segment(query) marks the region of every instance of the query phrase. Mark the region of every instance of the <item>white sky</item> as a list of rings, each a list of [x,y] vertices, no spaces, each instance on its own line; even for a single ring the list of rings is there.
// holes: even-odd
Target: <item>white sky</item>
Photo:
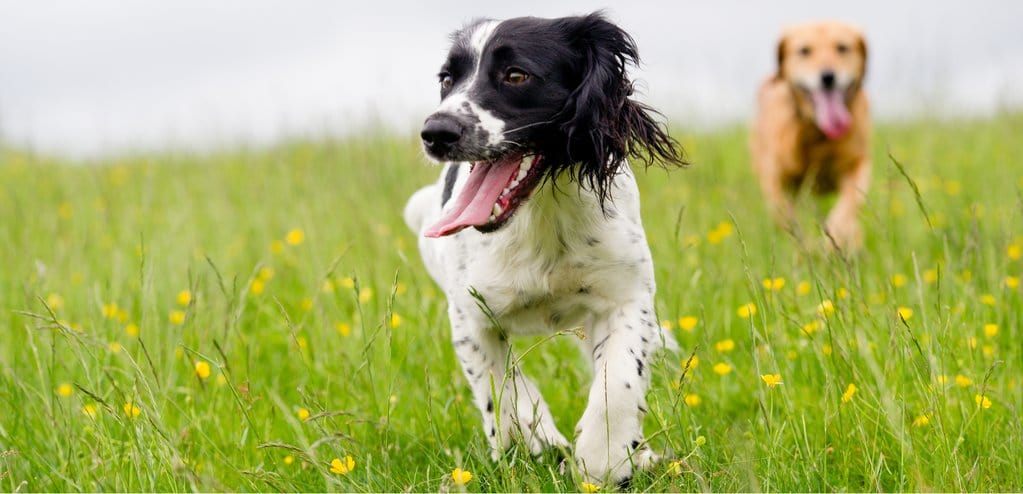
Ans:
[[[941,115],[988,114],[1004,107],[1023,108],[1023,2],[1012,0],[980,2],[942,1],[678,1],[670,2],[516,1],[387,0],[351,2],[177,1],[0,2],[0,139],[46,151],[82,155],[171,146],[204,147],[241,142],[264,143],[295,135],[343,135],[378,125],[400,132],[413,132],[438,99],[435,74],[447,49],[447,34],[474,17],[557,16],[583,13],[602,8],[637,39],[644,64],[633,76],[641,81],[642,98],[662,110],[674,126],[696,128],[730,123],[750,118],[755,88],[772,69],[776,36],[786,23],[825,17],[849,20],[862,26],[868,34],[871,57],[868,82],[876,117],[892,119],[927,113]]]

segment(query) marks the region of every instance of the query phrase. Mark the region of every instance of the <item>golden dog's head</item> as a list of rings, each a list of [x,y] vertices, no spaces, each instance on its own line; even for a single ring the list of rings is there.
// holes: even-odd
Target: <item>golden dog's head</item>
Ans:
[[[830,21],[808,23],[789,27],[783,33],[778,45],[778,77],[788,82],[793,88],[801,114],[813,119],[817,126],[828,138],[837,139],[846,134],[852,124],[852,116],[849,110],[849,104],[861,87],[866,68],[867,50],[864,38],[860,30],[847,24]]]

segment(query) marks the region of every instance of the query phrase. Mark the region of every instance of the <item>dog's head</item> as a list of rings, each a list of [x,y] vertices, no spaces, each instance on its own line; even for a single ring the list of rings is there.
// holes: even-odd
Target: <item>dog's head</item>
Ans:
[[[860,89],[865,75],[867,52],[866,44],[862,33],[856,28],[840,22],[815,22],[790,27],[784,31],[778,45],[778,76],[788,82],[795,92],[801,115],[813,120],[819,129],[831,140],[844,136],[853,123],[848,104]]]
[[[439,161],[471,161],[471,175],[445,216],[425,233],[429,236],[444,236],[472,225],[484,233],[503,227],[541,182],[565,173],[596,193],[602,205],[609,197],[612,183],[630,155],[648,164],[683,165],[681,148],[654,119],[652,109],[630,99],[633,87],[626,73],[626,64],[639,62],[636,47],[630,35],[598,14],[554,19],[518,18],[502,21],[480,20],[453,34],[453,45],[439,74],[441,105],[426,119],[421,134],[426,154]]]

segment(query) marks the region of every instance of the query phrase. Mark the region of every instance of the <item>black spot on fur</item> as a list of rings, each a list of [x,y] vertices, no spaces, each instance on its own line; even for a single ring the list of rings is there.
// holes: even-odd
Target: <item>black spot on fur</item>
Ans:
[[[640,442],[641,441],[635,440],[633,440],[631,444],[631,447],[634,451],[639,446]]]
[[[625,388],[627,389],[631,389],[631,384],[628,382],[625,383]]]
[[[452,163],[447,170],[444,181],[444,187],[442,193],[441,205],[444,206],[450,198],[456,181],[458,172],[460,165],[459,163]]]
[[[579,294],[589,294],[590,292],[590,287],[586,286],[582,287],[580,287],[577,292]]]
[[[494,404],[492,399],[488,399],[486,407],[486,411],[492,413],[493,411]]]
[[[636,359],[637,369],[638,375],[641,376],[643,375],[644,365],[642,361],[638,358]]]

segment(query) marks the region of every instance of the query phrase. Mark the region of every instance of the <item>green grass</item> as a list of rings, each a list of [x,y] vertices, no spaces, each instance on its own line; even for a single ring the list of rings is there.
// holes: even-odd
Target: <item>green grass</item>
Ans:
[[[399,216],[407,196],[436,177],[411,138],[370,137],[334,142],[297,142],[269,149],[203,154],[172,153],[75,163],[5,149],[0,156],[0,491],[187,491],[200,490],[343,491],[458,490],[449,477],[456,466],[473,472],[469,491],[576,490],[579,485],[552,454],[538,459],[516,450],[491,463],[479,419],[449,343],[444,300],[419,261],[415,240]],[[695,165],[687,171],[640,173],[645,224],[656,264],[659,317],[677,333],[683,352],[663,358],[655,370],[646,426],[654,446],[684,460],[638,476],[631,488],[658,491],[695,490],[835,491],[854,490],[1020,491],[1023,487],[1023,292],[1008,285],[1023,272],[1023,184],[1023,115],[982,121],[894,123],[875,130],[873,187],[864,216],[867,247],[855,260],[823,255],[818,220],[826,210],[803,200],[802,238],[793,239],[770,224],[750,169],[743,129],[681,136]],[[563,432],[571,432],[585,405],[589,369],[568,335],[546,340],[525,357],[526,372],[539,382]],[[330,460],[350,455],[357,465],[347,476],[330,472]],[[890,150],[919,188],[921,200],[887,155]],[[783,384],[770,389],[759,376],[780,373]],[[737,309],[748,302],[758,307],[753,318],[740,318]],[[785,279],[779,292],[764,289],[763,278]],[[699,318],[691,332],[678,329],[683,316]],[[817,307],[832,300],[835,311],[823,321]],[[201,380],[195,363],[209,362],[212,374]],[[296,246],[284,241],[295,228],[305,235]],[[690,353],[700,361],[680,379]],[[732,339],[735,349],[722,353],[716,343]],[[896,314],[900,306],[914,311],[903,323]],[[846,403],[840,398],[851,382],[857,389]],[[124,404],[136,404],[138,417],[125,416]],[[801,329],[811,321],[823,322],[811,335]],[[718,362],[732,366],[725,376],[712,370]],[[976,406],[979,393],[991,400],[990,409]],[[178,305],[180,291],[190,290],[191,302]],[[185,321],[173,325],[170,313],[181,310]],[[985,335],[986,324],[997,324],[997,335]],[[515,342],[520,352],[538,339]]]

